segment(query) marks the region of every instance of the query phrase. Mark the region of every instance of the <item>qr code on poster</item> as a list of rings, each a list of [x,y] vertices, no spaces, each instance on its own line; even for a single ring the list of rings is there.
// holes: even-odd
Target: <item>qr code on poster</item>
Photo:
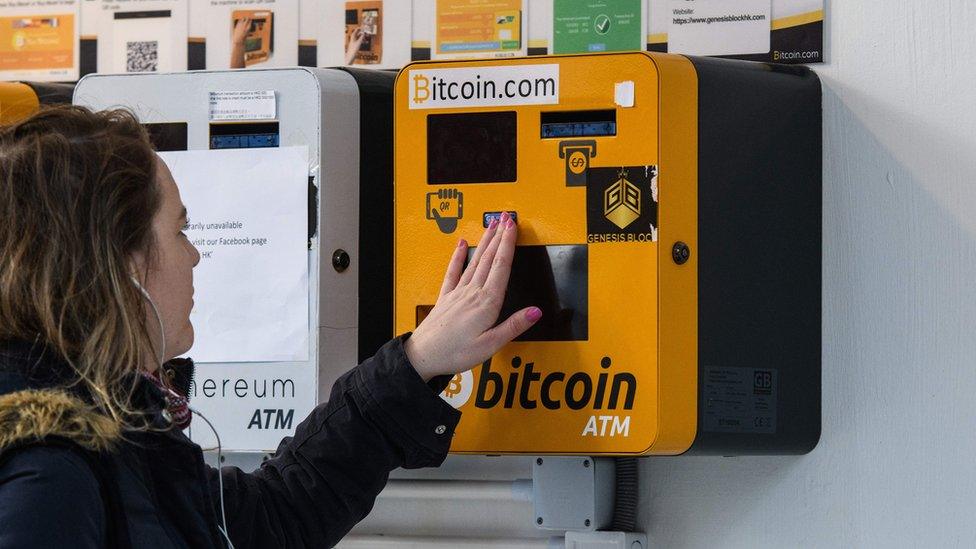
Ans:
[[[127,42],[127,72],[156,72],[158,64],[158,41],[139,41],[137,42]]]

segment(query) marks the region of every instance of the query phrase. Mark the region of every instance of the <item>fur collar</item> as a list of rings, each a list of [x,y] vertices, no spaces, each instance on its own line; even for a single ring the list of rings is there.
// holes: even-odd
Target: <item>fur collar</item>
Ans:
[[[18,445],[33,443],[51,437],[66,439],[92,451],[104,451],[110,449],[121,437],[121,426],[111,418],[95,410],[78,398],[62,390],[52,389],[26,389],[0,395],[0,452]]]

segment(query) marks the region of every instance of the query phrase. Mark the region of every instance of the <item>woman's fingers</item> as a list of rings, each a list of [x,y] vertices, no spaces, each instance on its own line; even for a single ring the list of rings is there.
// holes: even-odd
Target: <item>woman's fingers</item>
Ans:
[[[458,285],[466,285],[473,277],[478,264],[487,246],[496,233],[499,224],[497,220],[492,220],[485,231],[474,252],[471,260],[468,264],[461,277]]]
[[[471,279],[471,283],[476,287],[484,286],[492,267],[495,263],[495,258],[502,241],[507,233],[514,230],[514,225],[511,221],[507,221],[504,225],[499,221],[497,232],[485,248],[485,253],[482,254],[477,266]]]
[[[462,239],[459,242],[449,262],[439,296],[440,297],[454,289],[458,283],[464,266],[464,262],[466,258],[468,246],[466,241]]]
[[[484,333],[483,336],[489,348],[490,355],[494,355],[497,351],[533,326],[542,316],[542,311],[537,307],[529,307],[514,313],[502,323]]]
[[[514,220],[509,220],[501,236],[499,245],[484,280],[481,284],[491,293],[496,293],[501,296],[505,294],[510,276],[517,240],[517,225]],[[478,275],[476,274],[474,283],[478,283]]]

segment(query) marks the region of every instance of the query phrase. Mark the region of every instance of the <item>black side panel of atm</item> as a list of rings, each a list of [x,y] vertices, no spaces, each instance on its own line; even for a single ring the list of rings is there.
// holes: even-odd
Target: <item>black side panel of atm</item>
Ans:
[[[699,390],[698,435],[688,453],[720,455],[802,454],[811,451],[820,439],[821,417],[822,92],[818,76],[804,67],[691,57],[699,78],[699,250],[693,250],[699,260]]]
[[[393,337],[393,91],[396,72],[349,68],[345,70],[353,76],[359,87],[361,101],[360,132],[361,145],[360,168],[360,204],[359,257],[351,259],[359,262],[359,362],[370,357],[386,342]],[[322,251],[331,254],[332,250]]]
[[[37,97],[40,105],[70,105],[72,101],[75,84],[71,83],[22,82],[33,90]]]

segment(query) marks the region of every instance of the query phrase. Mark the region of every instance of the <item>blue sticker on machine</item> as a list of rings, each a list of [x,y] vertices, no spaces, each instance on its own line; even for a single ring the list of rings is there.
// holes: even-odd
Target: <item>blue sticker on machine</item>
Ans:
[[[707,432],[772,434],[776,433],[777,415],[777,389],[778,377],[776,369],[740,367],[712,367],[704,369],[703,392],[702,429]]]

